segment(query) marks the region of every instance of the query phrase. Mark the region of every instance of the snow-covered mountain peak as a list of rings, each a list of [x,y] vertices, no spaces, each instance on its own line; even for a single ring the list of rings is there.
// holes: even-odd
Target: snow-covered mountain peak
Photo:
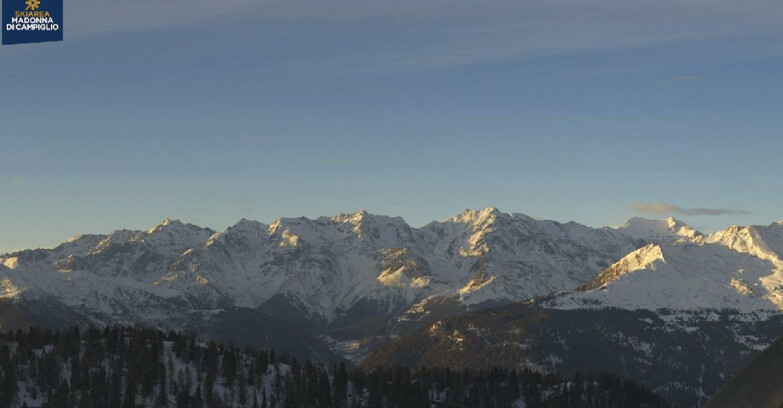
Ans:
[[[83,255],[91,251],[103,240],[108,237],[106,235],[86,234],[78,235],[72,237],[65,242],[54,248],[54,251],[63,256],[72,255]]]
[[[137,236],[152,236],[161,234],[173,236],[175,238],[178,236],[195,234],[200,236],[213,234],[215,231],[208,228],[204,228],[193,224],[185,223],[175,219],[169,219],[167,218],[148,230],[140,232]]]
[[[348,224],[358,228],[382,227],[389,226],[398,227],[402,225],[407,225],[401,217],[391,217],[382,215],[373,214],[361,209],[360,211],[352,214],[344,214],[342,213],[332,217],[327,218],[329,222],[340,224]],[[321,220],[325,218],[323,217],[318,219]]]
[[[604,288],[610,283],[629,273],[649,268],[654,268],[651,265],[657,262],[666,262],[661,246],[654,244],[649,244],[630,253],[618,261],[602,272],[591,281],[581,288],[584,290],[591,290]]]
[[[113,245],[118,244],[123,244],[128,242],[132,240],[134,236],[135,236],[142,232],[131,230],[124,229],[122,230],[117,230],[102,238],[92,250],[90,254],[98,254],[106,250]]]
[[[228,230],[255,230],[264,225],[257,221],[242,218],[234,225],[229,227]]]
[[[497,220],[504,216],[497,208],[488,207],[482,210],[475,210],[467,209],[463,213],[456,215],[442,223],[432,223],[425,227],[424,230],[438,231],[436,236],[448,235],[454,237],[448,241],[441,241],[436,247],[439,252],[458,253],[463,257],[475,257],[490,251],[486,239],[488,234],[493,231]]]
[[[652,231],[661,233],[670,232],[673,227],[684,224],[671,217],[662,220],[643,218],[645,217],[633,217],[626,222],[619,228],[628,232],[632,232],[638,230],[645,232]]]
[[[330,223],[346,225],[350,228],[352,232],[361,237],[366,232],[374,227],[376,223],[376,219],[380,217],[375,215],[370,214],[364,210],[361,210],[355,213],[349,214],[341,213],[328,219]]]
[[[375,246],[382,248],[387,248],[403,246],[412,242],[413,236],[412,230],[401,217],[392,217],[374,214],[362,210],[352,214],[340,214],[330,217],[321,217],[315,220],[316,224],[330,228],[338,239],[345,239],[347,235],[361,240],[365,240]]]
[[[274,223],[267,226],[257,221],[249,220],[243,218],[234,225],[229,227],[223,232],[214,235],[210,238],[210,242],[214,241],[222,236],[228,235],[246,239],[253,237],[259,237],[272,234],[271,230]]]
[[[82,235],[77,235],[69,238],[65,243],[68,244],[76,242],[84,238],[85,236],[85,234],[80,234]]]
[[[454,299],[467,308],[510,302],[517,302],[584,286],[593,280],[589,290],[577,291],[571,307],[607,306],[637,308],[668,306],[692,307],[722,306],[724,297],[742,308],[783,306],[783,268],[777,266],[777,254],[783,255],[783,223],[757,227],[736,227],[711,235],[709,240],[680,221],[633,218],[622,227],[597,229],[572,222],[563,224],[490,208],[466,211],[420,228],[410,228],[402,218],[371,214],[365,211],[316,218],[281,218],[268,225],[244,218],[221,233],[168,219],[147,230],[119,230],[107,235],[83,235],[52,250],[23,251],[0,258],[0,279],[9,279],[4,293],[49,296],[98,322],[110,322],[117,318],[168,321],[171,308],[182,316],[194,310],[214,310],[235,306],[276,314],[317,326],[346,324],[355,316],[391,317],[426,299]],[[161,311],[155,316],[148,315],[151,309]]]
[[[181,221],[174,219],[165,218],[147,231],[150,235],[157,232],[162,231],[167,227],[170,226],[178,227],[184,225]]]
[[[263,244],[271,234],[270,230],[271,226],[267,226],[257,221],[248,220],[243,218],[234,225],[229,227],[224,231],[211,235],[206,242],[205,247],[209,249],[216,245],[223,250],[228,250],[228,248],[239,251],[245,254],[252,252]]]
[[[702,234],[689,226],[685,223],[671,217],[661,220],[656,220],[639,217],[633,217],[624,224],[617,228],[619,232],[635,239],[659,241],[663,239],[672,239],[685,238],[690,240],[699,238]]]
[[[768,226],[751,226],[745,227],[734,225],[724,230],[716,232],[706,237],[705,242],[723,245],[731,249],[741,253],[746,253],[774,263],[777,267],[783,271],[783,236],[783,225],[777,223],[773,223]]]
[[[554,229],[559,229],[561,224],[551,221],[541,221],[521,213],[505,213],[494,207],[488,207],[482,210],[468,210],[449,219],[447,223],[463,224],[471,229],[475,233],[486,234],[496,230],[519,230],[534,231],[540,233],[547,233],[552,232],[550,227],[557,225]]]
[[[470,224],[476,226],[486,226],[492,223],[499,217],[505,215],[495,207],[488,207],[481,210],[475,210],[467,209],[462,213],[455,216],[450,219],[451,222],[456,222]]]
[[[778,259],[758,245],[749,247],[748,240],[732,240],[736,237],[751,238],[754,228],[730,228],[724,231],[732,238],[723,241],[712,238],[694,241],[680,240],[646,246],[626,256],[575,292],[560,294],[544,302],[549,307],[570,309],[577,308],[599,308],[614,307],[624,309],[645,309],[649,310],[666,309],[733,309],[742,311],[765,310],[783,310],[783,271]]]
[[[196,246],[202,245],[216,232],[208,228],[204,228],[191,224],[185,224],[178,220],[165,219],[147,231],[136,232],[128,241],[135,242],[144,242],[150,245],[157,246],[166,246],[184,251],[186,249]]]
[[[330,218],[331,221],[339,223],[348,223],[352,224],[357,225],[361,224],[364,220],[373,216],[363,209],[355,213],[350,214],[346,213],[340,213]]]

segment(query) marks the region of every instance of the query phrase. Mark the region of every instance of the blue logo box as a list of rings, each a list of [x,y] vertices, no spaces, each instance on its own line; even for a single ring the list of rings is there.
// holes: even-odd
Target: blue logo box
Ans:
[[[63,41],[63,0],[2,0],[2,45],[59,41]]]

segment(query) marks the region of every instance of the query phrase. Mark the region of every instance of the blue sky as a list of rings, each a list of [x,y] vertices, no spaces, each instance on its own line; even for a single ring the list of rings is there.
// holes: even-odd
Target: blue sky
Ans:
[[[360,210],[401,216],[416,227],[467,209],[488,207],[561,221],[573,220],[593,226],[616,225],[635,215],[658,218],[672,215],[708,232],[732,224],[764,224],[782,219],[783,81],[783,3],[776,1],[680,0],[415,1],[373,2],[354,0],[316,1],[153,1],[86,0],[66,3],[65,42],[0,47],[0,252],[23,248],[52,246],[78,233],[102,233],[121,228],[147,228],[166,216],[221,230],[243,217],[268,222],[282,216],[319,216]]]

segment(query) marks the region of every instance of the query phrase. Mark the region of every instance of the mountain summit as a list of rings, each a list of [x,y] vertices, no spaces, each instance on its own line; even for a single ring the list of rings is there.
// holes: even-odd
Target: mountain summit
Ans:
[[[663,305],[682,307],[715,307],[718,300],[734,308],[774,310],[780,307],[779,249],[783,239],[780,223],[766,227],[730,228],[707,237],[675,219],[657,220],[634,218],[618,228],[592,228],[576,223],[541,220],[491,207],[480,210],[469,210],[443,221],[412,229],[402,218],[359,212],[319,218],[281,218],[268,225],[243,219],[221,233],[168,218],[146,231],[119,230],[106,235],[83,235],[50,250],[28,250],[0,256],[0,302],[15,307],[0,320],[3,329],[25,323],[47,325],[124,323],[172,329],[195,329],[208,334],[228,320],[269,316],[317,337],[341,354],[357,358],[372,345],[361,340],[394,336],[433,318],[560,293],[547,302],[554,308],[612,307],[647,308]],[[43,311],[62,310],[57,320],[47,319]]]

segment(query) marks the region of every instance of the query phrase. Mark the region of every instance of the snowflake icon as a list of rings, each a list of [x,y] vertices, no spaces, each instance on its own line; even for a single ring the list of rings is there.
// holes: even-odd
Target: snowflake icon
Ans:
[[[25,11],[28,10],[33,10],[33,11],[39,8],[41,3],[40,0],[26,0],[26,7]]]

